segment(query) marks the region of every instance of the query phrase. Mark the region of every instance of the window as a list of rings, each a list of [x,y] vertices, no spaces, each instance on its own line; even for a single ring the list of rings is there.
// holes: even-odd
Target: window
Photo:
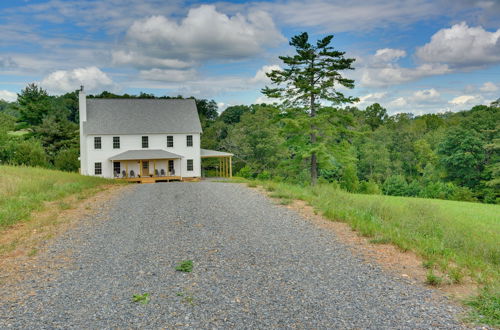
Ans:
[[[102,173],[102,163],[100,162],[96,162],[94,167],[95,171],[95,175],[101,175]]]
[[[101,137],[94,137],[94,148],[97,149],[101,149],[102,145]]]
[[[120,137],[113,137],[113,149],[120,149]]]
[[[187,145],[188,147],[192,147],[193,145],[193,136],[191,135],[187,135],[187,141],[186,139]]]
[[[149,146],[149,141],[148,136],[142,136],[142,148],[148,148]]]
[[[174,136],[167,136],[167,147],[172,147],[174,146],[173,137]]]
[[[193,171],[193,159],[188,159],[187,162],[187,171]]]
[[[121,163],[119,162],[113,162],[113,171],[114,173],[119,175],[121,171]]]
[[[169,160],[168,163],[168,170],[171,174],[174,170],[174,162],[173,160]]]

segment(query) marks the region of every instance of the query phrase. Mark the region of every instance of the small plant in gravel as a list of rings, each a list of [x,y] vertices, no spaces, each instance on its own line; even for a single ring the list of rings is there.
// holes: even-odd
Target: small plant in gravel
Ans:
[[[435,262],[431,260],[427,260],[429,261],[424,261],[422,262],[422,266],[426,269],[431,269],[434,265]]]
[[[280,205],[288,205],[292,203],[292,200],[290,199],[281,199],[279,202]]]
[[[145,293],[141,294],[134,294],[132,298],[132,301],[136,303],[147,304],[149,303],[150,299],[150,294],[148,293]]]
[[[432,270],[429,270],[428,274],[427,272],[426,283],[430,285],[436,286],[442,283],[443,279],[440,277],[434,274]]]
[[[191,260],[185,260],[178,264],[175,269],[177,270],[175,271],[186,272],[192,272],[193,266],[193,261]]]
[[[251,181],[247,183],[247,186],[250,187],[257,187],[257,183],[256,183],[252,181]]]
[[[32,248],[28,253],[27,255],[30,257],[34,256],[38,254],[38,250],[36,248]]]
[[[450,278],[453,283],[457,284],[462,282],[464,276],[463,272],[459,269],[455,267],[448,269],[448,274]]]

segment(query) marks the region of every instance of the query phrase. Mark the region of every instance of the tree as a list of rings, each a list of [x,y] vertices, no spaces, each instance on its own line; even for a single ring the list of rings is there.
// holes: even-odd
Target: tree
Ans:
[[[30,125],[37,125],[41,123],[43,118],[49,113],[50,109],[50,98],[46,91],[39,87],[35,84],[31,83],[24,89],[18,95],[18,105],[20,113],[20,121],[24,122]]]
[[[344,70],[352,70],[351,64],[356,60],[344,57],[345,52],[336,51],[330,44],[333,34],[317,41],[315,45],[309,43],[309,34],[305,32],[291,38],[290,45],[295,47],[296,55],[279,57],[287,67],[282,70],[275,70],[266,74],[277,87],[271,88],[266,86],[261,92],[266,96],[283,100],[285,106],[303,107],[308,114],[310,119],[303,128],[303,132],[309,135],[310,170],[311,182],[315,186],[318,174],[317,149],[322,147],[317,142],[319,121],[315,118],[321,101],[328,101],[336,105],[355,102],[355,98],[347,97],[336,89],[338,85],[350,88],[354,88],[354,81],[343,77],[340,72]]]
[[[384,121],[388,118],[386,109],[381,106],[380,104],[376,103],[375,103],[365,108],[364,114],[366,124],[368,124],[373,131],[384,123]]]
[[[441,157],[441,162],[447,173],[448,178],[454,181],[460,185],[464,185],[470,188],[477,186],[482,177],[482,173],[485,163],[485,152],[484,143],[481,139],[479,134],[472,130],[459,127],[448,131],[444,139],[438,148],[438,153]]]
[[[250,106],[242,105],[238,105],[234,106],[231,106],[227,108],[221,113],[220,118],[225,123],[229,125],[235,124],[241,121],[240,120],[240,119],[243,114],[251,111],[251,107]]]

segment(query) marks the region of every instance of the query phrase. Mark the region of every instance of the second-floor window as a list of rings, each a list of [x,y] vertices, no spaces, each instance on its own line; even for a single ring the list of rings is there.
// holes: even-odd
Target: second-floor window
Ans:
[[[120,149],[120,137],[113,137],[113,149]]]
[[[174,145],[173,136],[167,136],[167,147],[174,147]]]
[[[102,144],[101,137],[94,137],[94,148],[96,149],[100,149],[102,148]]]
[[[191,135],[187,135],[186,139],[187,145],[188,147],[192,147],[193,145],[193,136]]]
[[[142,148],[148,148],[149,146],[149,141],[148,136],[142,136]]]

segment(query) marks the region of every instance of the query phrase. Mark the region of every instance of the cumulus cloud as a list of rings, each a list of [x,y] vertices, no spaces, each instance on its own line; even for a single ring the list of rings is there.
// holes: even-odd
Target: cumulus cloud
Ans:
[[[407,102],[405,98],[403,97],[399,97],[395,99],[391,101],[390,101],[388,105],[391,107],[403,107],[407,105]]]
[[[114,83],[108,75],[95,66],[90,66],[92,67],[78,68],[71,70],[59,70],[51,73],[41,81],[41,85],[50,92],[55,93],[64,93],[73,91],[77,89],[82,85],[84,85],[86,91],[100,91],[104,89],[114,89]]]
[[[384,67],[368,67],[363,69],[362,72],[361,81],[362,85],[370,87],[380,87],[394,85],[403,83],[434,75],[440,75],[452,72],[446,64],[430,64],[426,63],[413,68],[407,68],[394,64],[389,64]]]
[[[264,84],[268,84],[272,81],[267,77],[266,73],[269,73],[274,70],[281,70],[282,68],[278,65],[264,65],[263,67],[258,70],[254,77],[250,79],[250,82],[256,84],[260,83]]]
[[[454,105],[464,105],[477,104],[479,100],[480,99],[476,96],[470,95],[460,95],[462,96],[458,96],[449,101],[448,103]]]
[[[399,49],[383,48],[385,49],[378,49],[373,57],[374,61],[377,62],[391,62],[399,59],[406,56],[406,51]]]
[[[6,90],[0,90],[0,100],[3,100],[9,102],[13,102],[17,100],[17,94],[13,92]]]
[[[163,81],[168,82],[180,82],[187,81],[195,79],[197,75],[194,69],[185,70],[163,69],[154,68],[150,70],[140,70],[140,78],[147,80]]]
[[[384,99],[388,93],[384,92],[379,92],[377,93],[370,93],[366,95],[362,96],[359,97],[359,101],[355,104],[359,107],[364,107],[369,105],[373,103],[377,103]]]
[[[488,93],[491,92],[495,92],[499,90],[499,87],[493,83],[491,82],[485,82],[479,89],[480,91]]]
[[[270,15],[264,11],[254,10],[245,15],[238,13],[232,16],[219,12],[214,5],[203,5],[199,7],[190,9],[185,18],[178,22],[161,15],[151,16],[134,22],[127,31],[126,38],[127,50],[119,50],[113,53],[113,61],[118,64],[132,64],[139,67],[146,68],[162,67],[167,68],[183,68],[193,65],[193,61],[209,60],[240,59],[251,57],[261,53],[265,47],[277,46],[286,40],[276,28]]]
[[[421,90],[414,92],[413,97],[414,100],[417,101],[422,102],[436,100],[440,98],[440,94],[436,89],[432,88],[431,89]]]
[[[445,63],[451,67],[455,68],[469,68],[485,66],[489,64],[500,63],[500,28],[495,32],[490,32],[485,30],[481,27],[470,27],[464,22],[453,25],[451,28],[443,29],[433,35],[430,42],[417,49],[416,54],[419,59],[428,63]]]

